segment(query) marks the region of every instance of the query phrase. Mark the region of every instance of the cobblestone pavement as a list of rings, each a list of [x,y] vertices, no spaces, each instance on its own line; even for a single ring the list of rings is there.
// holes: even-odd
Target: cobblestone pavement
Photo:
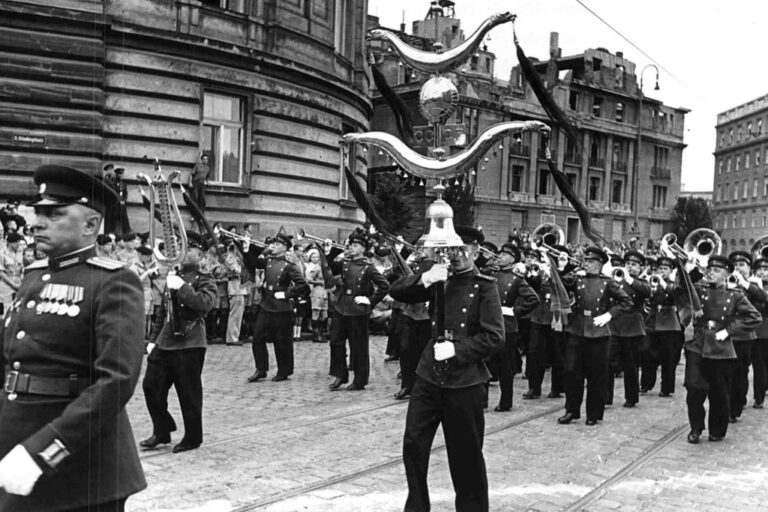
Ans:
[[[400,511],[405,501],[406,486],[401,457],[401,443],[407,402],[398,402],[391,397],[398,390],[397,363],[383,363],[385,339],[379,336],[372,337],[371,383],[364,392],[327,391],[328,345],[308,342],[296,343],[296,373],[286,382],[245,383],[253,367],[250,346],[209,346],[203,378],[205,442],[200,449],[173,455],[168,446],[141,454],[149,488],[128,500],[128,511],[244,511],[295,512]],[[582,419],[570,425],[557,425],[555,419],[564,412],[562,399],[520,400],[527,382],[517,377],[514,410],[506,413],[486,412],[485,453],[493,511],[673,511],[766,510],[768,493],[768,410],[746,409],[741,421],[731,426],[723,443],[709,443],[706,432],[698,446],[684,441],[688,431],[680,365],[677,392],[673,398],[659,398],[655,390],[642,397],[635,409],[624,409],[621,378],[616,380],[616,404],[606,410],[605,422],[588,428]],[[433,511],[453,511],[453,493],[440,431],[435,440],[429,477]],[[152,432],[140,385],[128,408],[138,442]],[[175,395],[171,390],[171,409],[181,429],[181,420]],[[498,387],[491,386],[490,408],[498,401]]]

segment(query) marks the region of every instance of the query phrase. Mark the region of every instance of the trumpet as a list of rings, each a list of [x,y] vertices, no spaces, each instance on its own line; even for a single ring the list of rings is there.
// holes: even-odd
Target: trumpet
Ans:
[[[622,268],[618,268],[614,269],[612,274],[615,279],[623,280],[625,276],[625,270]]]
[[[479,252],[489,260],[495,259],[498,255],[490,249],[487,248],[481,245],[478,245]]]
[[[739,285],[740,281],[738,277],[734,274],[729,274],[726,279],[726,281],[727,285],[731,287],[735,287]]]
[[[314,236],[307,234],[303,228],[298,231],[298,240],[305,239],[320,244],[322,247],[327,241],[319,237]],[[345,251],[347,246],[331,241],[331,247],[333,247]]]
[[[650,278],[650,284],[655,287],[660,285],[661,279],[661,277],[657,275],[652,275]]]
[[[268,248],[269,244],[265,242],[260,242],[244,235],[240,235],[234,232],[221,228],[217,228],[216,233],[233,239],[241,242],[251,244],[257,247],[264,248]]]
[[[667,247],[678,259],[686,261],[689,259],[689,255],[677,242],[677,236],[673,233],[668,233],[662,236],[661,243],[661,248]]]

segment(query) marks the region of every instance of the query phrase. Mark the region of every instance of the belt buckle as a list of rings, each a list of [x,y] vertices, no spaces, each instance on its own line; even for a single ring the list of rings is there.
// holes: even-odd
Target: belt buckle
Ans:
[[[352,290],[348,289],[346,291],[347,296],[348,295],[352,295]]]
[[[586,317],[591,317],[592,315],[592,314],[591,310],[583,310],[583,315]]]
[[[270,291],[272,291],[274,289],[273,285],[268,285],[267,289]]]
[[[4,392],[11,394],[15,394],[16,389],[18,382],[19,372],[14,370],[10,371],[6,377],[4,385]]]
[[[716,324],[716,322],[712,320],[711,320],[707,322],[707,326],[710,330],[715,328]]]

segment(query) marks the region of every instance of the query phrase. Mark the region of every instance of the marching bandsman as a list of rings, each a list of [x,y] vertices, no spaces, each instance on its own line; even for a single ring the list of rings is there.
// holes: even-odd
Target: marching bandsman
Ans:
[[[608,258],[607,254],[599,247],[590,247],[585,250],[583,261],[585,266],[584,275],[571,274],[563,277],[563,281],[567,289],[574,294],[575,301],[566,329],[569,335],[566,351],[565,373],[566,413],[558,419],[558,423],[567,424],[580,417],[581,404],[583,400],[585,378],[587,383],[586,414],[586,424],[591,426],[603,419],[605,404],[605,394],[607,373],[608,345],[610,334],[608,324],[618,313],[630,310],[632,301],[613,279],[600,273]]]
[[[623,257],[623,268],[614,270],[614,277],[620,288],[628,295],[632,302],[632,306],[626,311],[619,312],[611,321],[609,326],[613,339],[611,343],[612,349],[617,351],[609,359],[618,363],[617,368],[609,368],[608,379],[608,403],[612,403],[614,383],[614,373],[617,369],[623,372],[625,400],[624,407],[631,408],[635,406],[639,399],[638,389],[639,385],[638,371],[640,347],[646,334],[645,329],[644,307],[646,299],[650,296],[650,284],[640,276],[645,260],[644,256],[639,251],[631,250],[625,253]]]
[[[403,444],[403,458],[409,490],[404,510],[418,512],[431,510],[427,478],[431,448],[438,426],[442,424],[454,488],[456,510],[486,512],[489,508],[487,473],[482,452],[484,433],[483,402],[486,382],[490,376],[484,360],[503,347],[504,327],[498,291],[493,278],[482,275],[474,265],[483,235],[476,229],[457,226],[456,231],[466,246],[450,249],[450,265],[436,263],[430,270],[400,279],[393,284],[390,294],[397,300],[409,303],[430,301],[430,312],[434,320],[434,283],[445,282],[445,333],[437,333],[433,327],[432,338],[423,352],[416,371],[417,375],[408,409]],[[445,334],[446,340],[436,344],[435,339]]]
[[[739,290],[726,288],[726,277],[733,272],[733,264],[726,257],[715,255],[709,257],[706,281],[701,281],[695,286],[702,305],[703,315],[694,318],[694,337],[685,342],[684,348],[686,357],[685,384],[687,391],[686,399],[691,430],[687,438],[690,443],[697,444],[705,427],[705,415],[704,402],[709,398],[709,416],[708,425],[710,441],[721,441],[725,436],[728,428],[731,379],[736,358],[736,353],[732,340],[732,334],[755,329],[761,322],[761,315]],[[682,293],[684,287],[678,285],[678,293]]]
[[[751,357],[752,345],[757,336],[754,328],[746,331],[735,332],[731,335],[736,355],[736,363],[734,367],[734,374],[731,382],[730,411],[729,421],[733,423],[739,419],[747,402],[747,398],[749,387],[749,367],[751,363]],[[752,257],[745,251],[735,251],[728,256],[734,267],[733,277],[739,290],[752,305],[764,304],[768,300],[768,296],[763,289],[762,280],[751,276]]]
[[[55,165],[38,167],[33,174],[39,195],[32,204],[36,215],[35,243],[49,258],[29,265],[15,298],[0,324],[0,364],[4,385],[0,398],[0,511],[98,510],[123,511],[127,497],[147,487],[126,409],[139,377],[144,346],[143,293],[138,276],[123,263],[97,256],[94,245],[105,213],[118,205],[118,195],[101,180],[81,171]]]
[[[753,371],[753,393],[754,399],[753,408],[760,409],[762,408],[768,386],[768,302],[758,302],[753,304],[762,316],[762,322],[756,331],[756,339],[753,341],[751,359]],[[764,258],[759,258],[753,263],[753,268],[755,275],[761,282],[761,286],[764,291],[768,291],[768,259]]]
[[[154,323],[148,347],[147,369],[142,383],[147,407],[152,420],[153,434],[139,444],[145,449],[154,449],[160,444],[171,443],[171,432],[176,431],[176,423],[168,411],[168,394],[171,386],[175,387],[180,403],[184,427],[184,438],[172,448],[177,453],[199,448],[203,440],[202,413],[203,398],[201,376],[203,368],[207,343],[205,318],[213,306],[216,294],[216,285],[212,276],[199,268],[204,252],[202,237],[196,234],[188,233],[188,251],[178,271],[168,273],[164,298]]]
[[[675,391],[676,369],[683,343],[683,333],[675,300],[676,285],[672,277],[672,272],[675,267],[675,260],[661,255],[657,260],[657,273],[652,276],[650,281],[651,289],[648,329],[650,333],[649,347],[646,356],[642,360],[640,389],[642,393],[646,392],[655,387],[657,368],[661,367],[660,397],[670,397]]]
[[[517,318],[531,313],[539,303],[539,299],[535,292],[529,285],[525,279],[525,267],[520,261],[520,251],[513,245],[508,243],[503,245],[497,256],[498,268],[494,275],[501,302],[501,306],[505,330],[505,345],[494,357],[497,363],[501,395],[499,403],[494,410],[498,412],[508,411],[512,408],[513,398],[513,386],[514,376],[520,366],[519,358]]]
[[[266,257],[260,259],[256,267],[264,269],[261,309],[255,325],[252,346],[252,350],[256,369],[254,373],[247,378],[248,382],[255,382],[267,377],[269,366],[269,356],[266,344],[267,340],[273,342],[277,369],[276,375],[271,380],[275,382],[285,381],[294,372],[294,357],[292,331],[293,327],[291,299],[308,296],[309,288],[302,272],[296,264],[286,259],[286,253],[292,246],[291,237],[280,231],[276,236],[270,239]]]
[[[370,370],[369,349],[369,317],[372,310],[389,292],[389,283],[373,264],[367,261],[365,254],[369,247],[369,238],[363,230],[355,230],[349,237],[344,261],[331,267],[341,271],[336,279],[337,292],[330,332],[330,374],[335,379],[328,387],[333,391],[338,390],[342,384],[348,381],[348,371],[346,344],[348,339],[350,346],[350,365],[354,372],[354,381],[345,388],[351,391],[364,389],[368,383]]]

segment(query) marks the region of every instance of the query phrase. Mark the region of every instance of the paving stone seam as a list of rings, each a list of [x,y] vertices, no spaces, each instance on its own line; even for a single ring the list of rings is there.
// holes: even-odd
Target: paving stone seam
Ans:
[[[299,496],[344,482],[351,481],[401,463],[403,458],[399,454],[398,456],[351,473],[339,475],[317,482],[296,487],[267,498],[235,508],[230,512],[248,512]],[[493,435],[513,427],[521,425],[563,410],[561,404],[536,413],[529,415],[486,429],[485,436]],[[431,452],[435,453],[445,448],[445,443],[433,445]]]
[[[644,451],[642,455],[622,468],[612,476],[604,481],[571,505],[565,508],[563,512],[575,512],[584,510],[584,507],[596,501],[606,494],[612,487],[629,476],[636,470],[643,466],[653,458],[661,451],[681,435],[689,426],[687,422],[674,428]]]

